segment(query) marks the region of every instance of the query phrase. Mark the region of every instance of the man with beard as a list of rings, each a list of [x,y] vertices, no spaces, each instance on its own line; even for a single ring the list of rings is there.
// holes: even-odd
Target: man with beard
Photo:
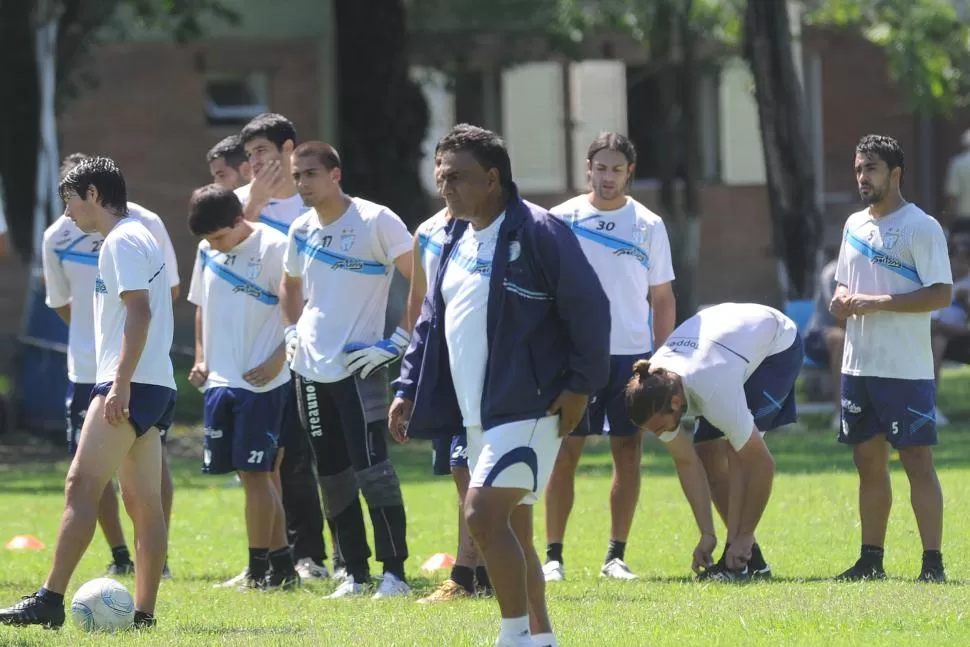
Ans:
[[[600,576],[624,580],[637,579],[625,561],[625,549],[639,495],[642,434],[630,421],[621,397],[635,361],[648,358],[655,347],[662,345],[673,329],[675,321],[675,299],[672,288],[674,276],[667,233],[661,218],[625,193],[636,165],[636,150],[628,137],[609,131],[598,136],[587,149],[587,173],[592,190],[550,210],[571,227],[610,300],[612,318],[610,383],[590,398],[588,421],[565,438],[548,487],[546,514],[547,552],[544,574],[546,581],[564,580],[563,542],[567,521],[573,505],[575,472],[588,435],[602,435],[607,420],[614,468],[610,495],[611,535]]]
[[[931,345],[931,313],[951,304],[952,280],[945,237],[939,222],[901,196],[900,188],[904,167],[904,155],[897,141],[887,136],[867,135],[857,144],[854,167],[859,193],[867,208],[850,216],[845,225],[836,276],[838,286],[829,308],[835,317],[846,321],[845,346],[842,365],[842,424],[839,441],[853,446],[853,456],[860,478],[859,496],[862,542],[860,559],[837,579],[849,581],[886,578],[883,566],[884,543],[892,499],[889,469],[890,447],[897,450],[911,486],[911,500],[924,549],[919,582],[944,582],[945,574],[941,551],[943,499],[930,448],[937,443],[933,359]]]

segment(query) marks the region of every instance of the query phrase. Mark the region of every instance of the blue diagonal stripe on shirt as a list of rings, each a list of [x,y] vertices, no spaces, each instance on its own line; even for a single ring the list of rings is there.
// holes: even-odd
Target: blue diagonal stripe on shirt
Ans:
[[[848,243],[860,253],[864,255],[870,259],[872,263],[918,284],[922,286],[922,282],[920,277],[916,268],[909,266],[886,254],[874,248],[853,233],[848,231],[845,238]]]
[[[59,250],[54,250],[56,255],[61,262],[70,261],[85,265],[96,266],[98,262],[98,252],[88,252],[74,251],[74,247],[90,236],[86,234],[77,238],[69,245],[63,249]]]
[[[423,256],[426,250],[435,256],[440,256],[443,249],[441,243],[433,239],[433,236],[429,236],[426,234],[419,234],[419,249],[422,256]]]
[[[303,237],[295,236],[298,252],[303,253],[313,259],[329,265],[334,269],[339,269],[369,275],[384,275],[388,272],[388,268],[379,262],[367,261],[353,257],[346,256],[309,243]]]
[[[200,259],[203,265],[203,268],[207,267],[218,277],[224,280],[234,287],[234,291],[241,291],[255,298],[262,303],[269,305],[277,305],[279,302],[279,298],[253,282],[238,275],[227,268],[224,264],[220,263],[215,259],[204,251],[200,250]]]
[[[268,217],[262,214],[260,214],[258,221],[284,234],[288,234],[289,230],[289,225],[280,221]]]
[[[618,252],[634,256],[644,268],[649,268],[649,254],[640,247],[629,242],[579,225],[574,222],[571,224],[571,228],[577,236],[581,236]]]

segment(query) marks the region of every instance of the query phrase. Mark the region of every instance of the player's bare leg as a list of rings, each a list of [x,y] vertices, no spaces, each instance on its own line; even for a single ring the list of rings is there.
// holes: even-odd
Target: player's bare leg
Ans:
[[[136,611],[154,615],[159,585],[166,559],[168,530],[164,515],[162,491],[162,458],[163,450],[158,430],[154,427],[134,442],[118,470],[119,480],[126,509],[134,524],[136,560],[136,583],[134,600]]]
[[[120,510],[113,480],[109,480],[104,489],[98,505],[97,519],[109,547],[113,548],[125,545],[125,540],[120,518]]]
[[[924,550],[939,551],[942,543],[943,521],[943,495],[933,460],[931,446],[900,448],[899,455],[909,480],[911,489],[911,502],[916,519]]]
[[[889,516],[892,504],[892,491],[888,464],[889,460],[890,446],[883,435],[878,436],[854,446],[853,457],[860,478],[859,493],[859,505],[863,544],[880,547],[884,546]]]
[[[480,563],[481,555],[469,531],[464,512],[464,504],[469,487],[470,479],[470,473],[467,467],[454,467],[451,471],[458,496],[458,534],[459,544],[456,564],[474,569]]]
[[[526,583],[528,594],[528,605],[530,621],[530,631],[533,635],[551,633],[552,629],[545,598],[545,581],[542,571],[542,565],[534,546],[533,507],[529,505],[519,505],[512,511],[510,523],[512,530],[521,546],[525,557],[526,577]]]
[[[639,496],[641,479],[640,466],[642,447],[642,432],[631,436],[610,436],[610,445],[613,462],[613,475],[610,496],[611,526],[610,543],[600,575],[619,579],[637,579],[625,562],[625,547],[632,525]]]
[[[518,638],[521,633],[519,625],[524,622],[527,634],[529,612],[527,580],[527,562],[523,547],[511,527],[512,513],[529,491],[521,488],[474,487],[469,489],[465,503],[465,514],[469,529],[485,560],[499,606],[503,623],[503,634],[513,631],[512,638]],[[505,628],[515,624],[516,628]]]
[[[729,445],[726,439],[718,438],[718,439],[706,441],[695,444],[694,448],[704,467],[707,477],[713,503],[716,510],[724,523],[728,525],[729,480],[728,463],[728,455]]]
[[[92,402],[86,417],[78,448],[68,473],[65,484],[65,506],[54,554],[53,564],[44,586],[48,590],[63,594],[76,567],[93,538],[96,528],[99,504],[106,486],[131,447],[135,439],[134,430],[127,424],[120,427],[111,426],[104,418],[104,396],[99,396]]]
[[[547,581],[559,581],[564,579],[564,573],[562,549],[567,523],[574,503],[575,493],[574,483],[576,470],[584,449],[585,437],[568,435],[563,439],[546,491],[546,501],[545,518],[547,545],[546,566],[544,566],[544,574]]]

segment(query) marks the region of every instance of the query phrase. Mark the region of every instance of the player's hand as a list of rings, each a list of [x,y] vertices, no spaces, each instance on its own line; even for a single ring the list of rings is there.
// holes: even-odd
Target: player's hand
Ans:
[[[371,373],[401,357],[407,348],[410,338],[407,332],[399,326],[390,338],[371,344],[356,342],[347,345],[342,349],[345,354],[344,365],[352,374],[357,373],[362,378],[367,378]]]
[[[559,436],[564,437],[573,431],[580,422],[588,404],[589,395],[577,393],[567,390],[563,390],[549,408],[546,415],[559,415]]]
[[[199,389],[203,387],[208,377],[209,372],[205,362],[198,362],[189,370],[188,379],[191,385]]]
[[[695,574],[699,574],[714,565],[713,552],[717,545],[717,539],[715,535],[711,533],[703,533],[693,553],[692,569]]]
[[[407,443],[407,429],[413,408],[413,402],[397,396],[393,401],[389,409],[388,421],[390,433],[394,439],[400,443]]]
[[[845,320],[849,318],[852,314],[852,312],[848,302],[849,295],[845,293],[836,293],[829,305],[829,311],[836,319]]]
[[[847,298],[847,306],[852,315],[862,316],[879,310],[885,297],[878,295],[856,294],[850,294]]]
[[[730,543],[725,553],[725,559],[727,567],[732,570],[741,570],[746,566],[750,559],[754,542],[754,538],[753,534],[742,534]]]
[[[285,330],[285,356],[287,364],[292,364],[293,358],[297,349],[299,340],[296,325],[289,325]]]
[[[281,163],[278,159],[264,165],[254,177],[250,188],[249,201],[262,208],[269,202],[273,194],[280,186],[283,180],[281,167]]]
[[[118,426],[129,419],[130,382],[126,382],[115,380],[105,399],[104,416],[107,421],[113,426]]]
[[[256,387],[262,387],[278,377],[283,369],[286,357],[285,352],[275,352],[262,364],[252,369],[244,374],[244,378],[246,382]]]

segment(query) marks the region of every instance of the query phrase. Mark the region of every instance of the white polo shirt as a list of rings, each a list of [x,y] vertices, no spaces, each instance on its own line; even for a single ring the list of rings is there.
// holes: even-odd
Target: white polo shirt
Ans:
[[[625,206],[613,211],[599,211],[591,204],[587,195],[580,195],[553,208],[550,212],[568,224],[576,235],[587,258],[597,274],[610,302],[611,320],[611,355],[632,355],[650,352],[653,346],[648,297],[650,287],[674,281],[674,276],[669,241],[663,220],[636,200],[628,197]]]
[[[69,380],[74,383],[93,384],[97,374],[94,323],[94,291],[98,268],[98,257],[104,238],[97,232],[84,234],[69,217],[63,215],[46,229],[43,238],[42,260],[45,280],[47,307],[55,308],[71,304],[67,360]],[[129,217],[142,223],[153,236],[163,251],[169,288],[180,284],[174,249],[164,223],[158,215],[135,203],[127,204]]]
[[[778,310],[758,304],[724,303],[704,309],[678,326],[650,360],[650,365],[671,371],[681,377],[688,406],[687,415],[693,417],[702,416],[723,433],[735,450],[741,450],[754,430],[754,418],[747,405],[743,385],[767,357],[789,349],[797,336],[797,325]],[[666,443],[675,438],[679,431],[662,433],[660,439]]]
[[[375,343],[383,337],[387,302],[396,258],[412,250],[413,240],[402,220],[387,207],[359,198],[353,198],[349,207],[336,221],[324,227],[315,211],[311,210],[298,218],[290,228],[284,267],[287,275],[302,279],[305,305],[297,325],[299,341],[292,363],[293,370],[302,377],[324,383],[340,381],[350,376],[343,363],[343,347],[352,342]]]
[[[419,241],[420,260],[426,279],[429,290],[439,267],[445,236],[445,230],[449,222],[446,217],[447,209],[443,209],[420,224],[416,230]]]
[[[914,204],[906,203],[894,212],[878,219],[873,218],[866,209],[850,216],[846,222],[835,280],[846,287],[850,293],[873,294],[903,294],[938,283],[953,284],[946,240],[940,224]],[[905,379],[934,379],[930,325],[932,313],[906,313],[876,312],[870,314],[850,317],[847,321],[842,369],[843,374]]]
[[[252,386],[243,378],[244,374],[266,361],[283,343],[284,331],[278,293],[283,273],[283,261],[288,241],[285,235],[265,225],[253,223],[254,232],[227,253],[215,252],[204,238],[199,242],[188,298],[190,302],[202,308],[202,337],[205,360],[209,373],[204,388],[224,387],[245,389],[256,393],[273,390],[289,381],[290,375],[285,366],[275,378],[261,387]]]
[[[442,279],[441,291],[445,306],[445,336],[453,382],[465,428],[481,427],[481,408],[488,355],[487,318],[489,289],[492,264],[500,227],[505,218],[504,212],[486,228],[477,232],[469,225],[453,249]]]
[[[155,238],[141,222],[132,218],[123,218],[105,237],[99,253],[94,293],[94,331],[97,359],[96,383],[114,382],[119,364],[127,312],[121,294],[129,291],[148,290],[151,315],[146,342],[132,378],[133,383],[155,385],[176,389],[170,355],[174,328],[171,292],[167,281],[165,257]]]

